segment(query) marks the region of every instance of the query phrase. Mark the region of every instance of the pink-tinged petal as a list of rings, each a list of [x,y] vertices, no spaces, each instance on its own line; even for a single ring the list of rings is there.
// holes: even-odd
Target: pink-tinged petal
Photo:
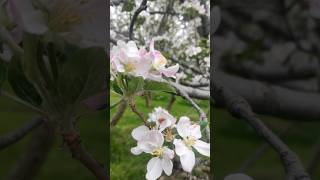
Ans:
[[[164,153],[163,157],[167,159],[173,159],[174,157],[174,151],[166,147],[164,147]]]
[[[139,54],[141,57],[146,55],[148,53],[146,49],[145,48],[141,48],[140,50],[139,48]]]
[[[189,118],[185,116],[184,116],[180,117],[180,118],[177,124],[177,129],[178,133],[181,137],[185,138],[190,136],[190,131],[189,127],[191,126],[191,123]]]
[[[195,155],[193,151],[192,150],[188,150],[187,153],[183,154],[185,155],[180,156],[180,160],[183,170],[187,172],[191,173],[192,170],[195,164]]]
[[[143,151],[138,147],[135,147],[131,148],[131,153],[135,155],[138,155],[142,153]]]
[[[170,176],[172,174],[173,164],[171,160],[170,159],[166,159],[164,158],[160,160],[162,161],[161,162],[162,168],[167,175]]]
[[[150,159],[147,165],[147,171],[146,178],[149,180],[155,180],[161,176],[162,172],[162,170],[161,159],[157,157],[153,157],[155,158]]]
[[[176,65],[166,68],[162,68],[161,67],[160,72],[167,77],[171,77],[175,78],[175,76],[179,69],[179,64],[176,64]]]
[[[35,9],[33,6],[31,1],[21,0],[10,0],[9,3],[10,9],[13,9],[15,14],[13,15],[15,19],[17,24],[24,29],[24,31],[34,34],[44,34],[48,29],[45,19],[41,11]]]
[[[187,153],[189,150],[188,148],[181,139],[174,139],[173,145],[174,143],[175,147],[175,151],[178,156],[181,156]]]
[[[190,131],[190,136],[196,139],[200,139],[202,137],[201,132],[201,130],[200,125],[196,124],[193,124],[189,127]]]
[[[143,125],[141,126],[140,126],[134,129],[131,134],[134,139],[138,141],[142,139],[149,130],[149,128]]]
[[[133,56],[137,56],[139,53],[139,51],[137,47],[135,42],[134,41],[130,41],[127,43],[127,47],[126,51],[127,49],[127,53],[130,57]]]
[[[154,52],[155,48],[154,50],[154,39],[152,39],[150,43],[149,51],[152,52]]]
[[[195,144],[193,146],[199,153],[205,156],[211,157],[210,156],[210,143],[207,143],[200,140],[196,140]]]
[[[139,59],[137,59],[137,61],[135,65],[136,69],[135,68],[135,72],[137,76],[141,76],[145,79],[147,78],[152,65],[152,62],[147,59],[143,58]]]

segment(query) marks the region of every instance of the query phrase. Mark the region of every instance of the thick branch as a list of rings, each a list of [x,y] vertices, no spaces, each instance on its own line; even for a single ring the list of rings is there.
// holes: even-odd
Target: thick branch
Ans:
[[[37,117],[32,120],[32,121],[27,123],[18,129],[12,132],[2,136],[0,136],[0,150],[1,150],[19,141],[20,140],[31,131],[42,124],[43,123],[43,119],[39,117]]]
[[[147,0],[142,0],[142,1],[139,8],[135,11],[130,23],[129,32],[129,39],[132,40],[133,40],[133,31],[134,25],[138,17],[141,12],[147,9]]]
[[[221,85],[216,81],[213,82],[213,92],[215,100],[222,105],[224,105],[234,116],[245,119],[254,129],[254,130],[268,142],[279,155],[282,162],[285,168],[287,176],[287,180],[310,180],[309,175],[307,174],[298,157],[287,145],[266,126],[253,112],[250,106],[246,100],[239,96],[235,94],[231,91],[225,87]]]
[[[66,142],[72,154],[72,157],[80,162],[88,169],[100,180],[105,180],[109,179],[107,172],[90,154],[86,151],[81,142],[81,140],[79,134],[75,132],[71,132],[63,135],[64,142]]]
[[[320,94],[316,93],[308,92],[301,92],[284,88],[278,86],[270,85],[258,81],[241,78],[230,75],[224,74],[226,73],[217,72],[214,77],[220,80],[221,84],[239,95],[248,101],[252,106],[254,112],[264,114],[271,115],[298,120],[308,121],[313,120],[319,120],[320,114],[320,109],[318,108],[320,104]]]
[[[30,144],[28,144],[26,151],[21,159],[17,164],[15,168],[12,170],[7,178],[7,180],[29,180],[34,178],[37,174],[45,161],[46,158],[52,146],[54,139],[54,129],[55,129],[53,125],[47,123],[43,123],[33,134],[30,141]]]
[[[115,126],[121,118],[123,115],[127,107],[127,102],[125,100],[121,100],[120,104],[119,105],[118,109],[116,113],[112,118],[111,122],[111,126]]]

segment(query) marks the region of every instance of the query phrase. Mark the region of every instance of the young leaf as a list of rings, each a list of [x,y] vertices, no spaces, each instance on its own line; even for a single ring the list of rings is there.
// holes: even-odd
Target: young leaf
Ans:
[[[94,94],[102,91],[103,85],[106,80],[106,71],[107,63],[105,59],[105,51],[101,48],[88,48],[86,49],[81,49],[77,51],[67,59],[67,61],[62,68],[58,81],[58,85],[60,93],[67,103],[73,104],[85,99]]]
[[[173,89],[169,84],[162,82],[151,81],[147,81],[144,83],[144,87],[143,87],[145,91],[160,91],[172,93],[175,93],[174,87]]]
[[[133,94],[137,92],[142,90],[144,85],[144,79],[141,77],[137,77],[131,76],[126,78],[128,78],[128,92],[131,94]]]
[[[8,69],[8,80],[13,90],[18,97],[36,106],[40,106],[42,101],[42,100],[39,94],[36,89],[28,80],[23,72],[22,66],[18,57],[14,56],[11,60]]]

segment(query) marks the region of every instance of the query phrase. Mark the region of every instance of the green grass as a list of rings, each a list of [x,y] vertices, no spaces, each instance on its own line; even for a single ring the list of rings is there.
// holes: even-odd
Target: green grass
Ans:
[[[130,151],[131,147],[136,146],[136,142],[131,136],[131,132],[134,128],[139,126],[143,124],[141,120],[128,108],[127,109],[124,115],[117,125],[111,129],[111,162],[111,179],[114,180],[138,180],[145,179],[146,167],[147,163],[151,157],[147,154],[143,154],[138,156],[133,155]],[[173,107],[172,113],[175,117],[179,117],[185,115],[190,117],[191,119],[195,120],[199,117],[197,111],[192,108],[186,101],[178,97]],[[150,108],[146,107],[144,99],[140,98],[137,98],[137,105],[138,109],[146,114],[150,113],[154,107],[160,106],[165,108],[169,100],[170,96],[164,93],[157,93],[157,95],[153,97],[152,103]],[[207,112],[209,108],[208,101],[198,101],[199,105]],[[111,102],[116,102],[119,98],[113,94],[111,97]],[[111,116],[115,113],[116,109],[113,109],[110,114]]]
[[[79,163],[71,157],[71,155],[67,149],[61,147],[62,142],[60,137],[56,136],[55,143],[45,163],[36,179],[37,180],[66,180],[72,178],[79,180],[91,180],[96,179],[90,172]],[[99,112],[86,115],[80,120],[78,125],[83,142],[89,152],[98,160],[102,163],[106,164],[107,162],[106,156],[107,152],[106,140],[107,140],[106,130],[107,114],[106,112]],[[1,97],[0,98],[0,135],[4,134],[18,128],[18,127],[32,119],[33,115],[27,110]],[[30,138],[30,134],[17,143],[1,151],[0,152],[0,179],[4,179],[10,170],[14,167],[16,162],[23,154],[25,146]]]

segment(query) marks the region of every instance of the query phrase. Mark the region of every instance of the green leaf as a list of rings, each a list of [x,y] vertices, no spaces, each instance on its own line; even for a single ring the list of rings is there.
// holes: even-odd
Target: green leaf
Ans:
[[[144,85],[144,90],[147,91],[160,91],[172,93],[175,93],[175,89],[168,84],[163,82],[150,81],[146,81]]]
[[[111,81],[111,85],[112,85],[114,91],[119,94],[122,95],[123,95],[123,93],[121,89],[117,83],[113,81]]]
[[[40,83],[41,73],[38,65],[39,51],[39,47],[40,39],[38,36],[27,33],[24,33],[23,36],[23,43],[24,53],[22,57],[23,66],[23,70],[25,71],[26,76],[29,80],[38,84]]]
[[[200,121],[199,125],[200,123],[200,128],[202,132],[206,127],[207,127],[208,123],[207,121]]]
[[[142,90],[143,90],[144,83],[144,79],[141,77],[136,77],[132,76],[128,77],[127,75],[128,87],[128,93],[131,94],[131,95],[136,93]]]
[[[63,66],[61,70],[59,75],[58,82],[59,91],[65,101],[69,104],[74,104],[89,97],[89,96],[99,92],[102,90],[104,82],[106,81],[106,72],[107,62],[105,59],[105,51],[101,48],[89,48],[85,49],[81,49],[77,51],[68,58],[67,61]]]
[[[11,59],[8,69],[8,80],[13,90],[17,96],[23,100],[28,102],[36,106],[40,106],[42,101],[42,100],[39,94],[36,89],[30,81],[28,80],[23,72],[23,69],[19,58],[15,56]]]

